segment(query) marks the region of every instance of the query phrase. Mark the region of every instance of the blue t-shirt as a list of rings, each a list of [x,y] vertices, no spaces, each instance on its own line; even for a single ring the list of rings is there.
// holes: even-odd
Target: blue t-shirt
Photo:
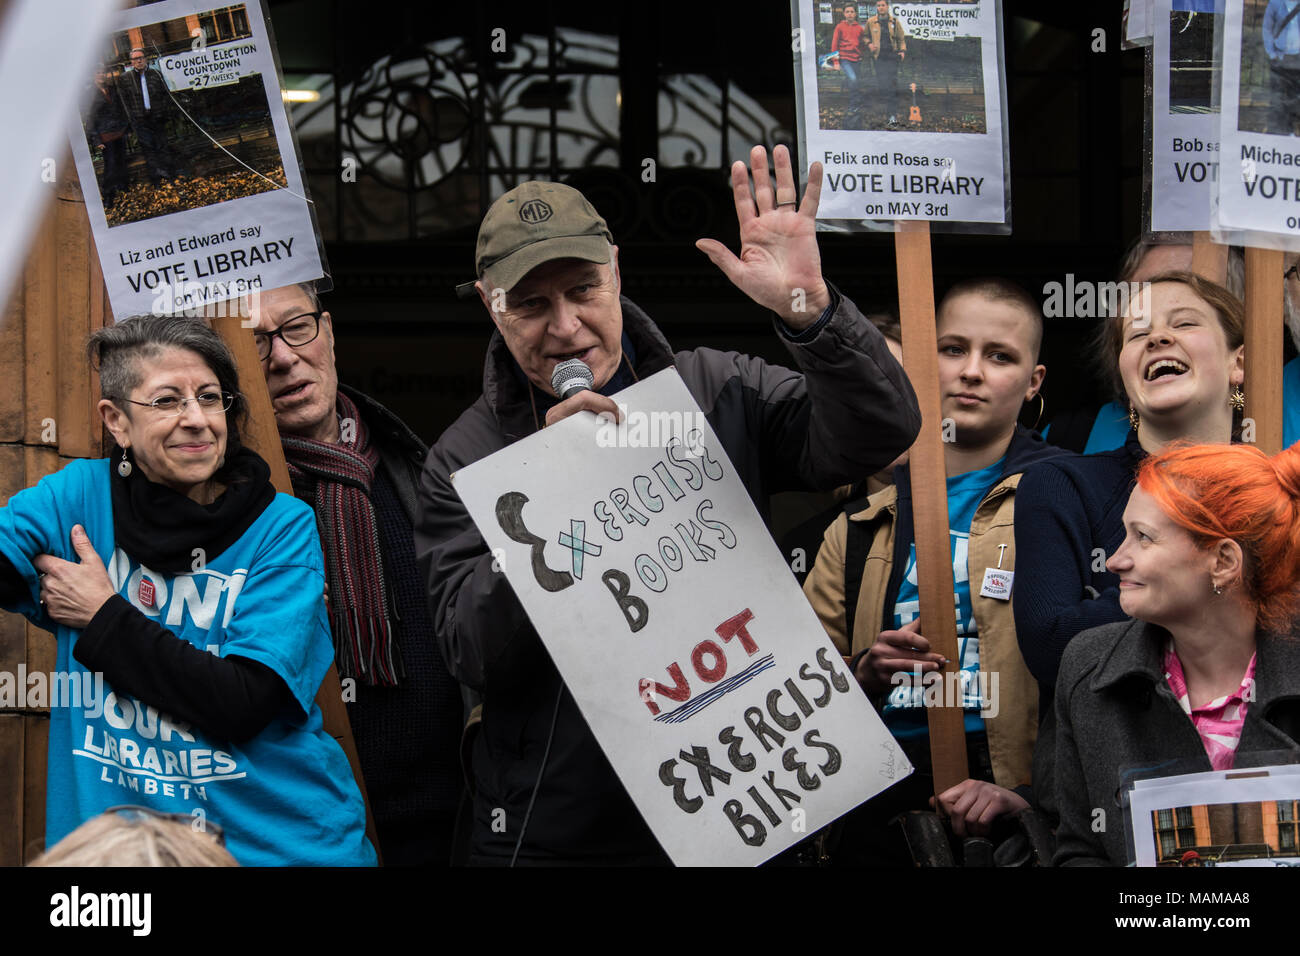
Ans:
[[[967,733],[983,731],[983,725],[979,675],[979,641],[971,596],[968,563],[969,530],[978,505],[1001,476],[1005,458],[986,468],[949,477],[947,481],[947,491],[959,657],[965,711],[964,722]],[[892,689],[882,710],[882,719],[897,739],[928,736],[928,724],[923,700],[924,689],[909,677]],[[893,627],[897,630],[919,615],[919,595],[916,570],[916,550],[914,541],[910,546],[907,568],[899,588],[893,613]]]
[[[1300,439],[1300,357],[1286,364],[1283,371],[1283,407],[1284,447],[1289,447]]]
[[[237,542],[190,573],[167,575],[150,570],[116,547],[112,516],[109,460],[76,460],[34,487],[15,494],[0,512],[0,551],[26,579],[31,592],[12,609],[57,636],[57,669],[67,688],[51,705],[47,783],[46,844],[51,846],[83,822],[115,804],[137,804],[221,825],[228,850],[243,865],[375,865],[375,854],[365,835],[365,808],[347,760],[337,742],[324,731],[315,694],[334,656],[323,599],[323,559],[313,512],[304,502],[279,494]],[[262,663],[282,677],[295,699],[253,739],[238,744],[213,738],[94,677],[72,655],[81,631],[54,623],[39,604],[39,583],[31,559],[43,552],[76,562],[70,539],[72,525],[82,523],[119,594],[181,639],[220,656],[239,655]],[[140,600],[141,580],[153,584],[153,602]]]

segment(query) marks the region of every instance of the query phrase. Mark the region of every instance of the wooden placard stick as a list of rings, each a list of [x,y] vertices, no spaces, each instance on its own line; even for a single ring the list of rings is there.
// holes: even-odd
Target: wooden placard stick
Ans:
[[[1269,455],[1275,454],[1283,448],[1283,385],[1284,324],[1283,317],[1283,251],[1248,247],[1245,251],[1245,296],[1246,318],[1245,341],[1245,417],[1254,423],[1254,444]],[[1242,436],[1249,441],[1248,432]]]
[[[948,663],[940,673],[945,689],[952,686],[960,665],[953,602],[954,587],[943,446],[929,221],[898,221],[895,241],[904,367],[916,393],[922,416],[922,429],[910,451],[909,464],[920,611],[921,631],[930,644],[930,650],[946,656]],[[951,702],[947,693],[940,695],[944,706],[927,706],[927,713],[935,795],[969,778],[961,693]]]
[[[1191,271],[1220,285],[1225,285],[1227,276],[1228,246],[1214,242],[1209,232],[1204,230],[1192,232],[1192,246],[1193,250]]]
[[[231,351],[236,363],[241,387],[248,404],[248,426],[241,434],[242,443],[260,455],[269,464],[272,482],[278,491],[289,495],[293,492],[268,390],[251,328],[244,325],[241,309],[217,309],[216,311],[235,311],[234,315],[218,315],[209,321]],[[366,832],[378,856],[379,846],[374,819],[335,665],[331,663],[315,698],[321,710],[324,730],[339,742],[348,760],[364,801],[366,812]]]

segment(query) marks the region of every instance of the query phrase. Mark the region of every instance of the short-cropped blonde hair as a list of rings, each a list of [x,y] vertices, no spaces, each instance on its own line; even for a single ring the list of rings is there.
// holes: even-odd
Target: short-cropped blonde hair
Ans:
[[[232,867],[240,865],[222,844],[216,828],[203,828],[138,808],[121,808],[120,812],[105,812],[83,823],[29,865],[37,867]]]

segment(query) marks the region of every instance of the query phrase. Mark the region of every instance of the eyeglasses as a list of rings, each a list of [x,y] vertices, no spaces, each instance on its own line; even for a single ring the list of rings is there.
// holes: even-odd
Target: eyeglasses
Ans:
[[[274,338],[278,336],[289,346],[296,349],[309,344],[319,336],[321,312],[308,312],[291,319],[269,333],[258,332],[254,334],[259,359],[265,361],[270,357]]]
[[[118,805],[105,809],[104,814],[114,813],[128,819],[150,818],[178,823],[188,826],[193,830],[210,834],[219,846],[225,846],[224,830],[221,825],[204,817],[200,817],[180,812],[162,812],[149,807],[138,805]]]
[[[228,392],[206,391],[192,398],[183,399],[175,396],[162,396],[150,402],[141,402],[129,399],[120,399],[129,403],[152,408],[161,418],[178,418],[189,403],[194,402],[206,414],[228,411],[233,406],[234,396]]]

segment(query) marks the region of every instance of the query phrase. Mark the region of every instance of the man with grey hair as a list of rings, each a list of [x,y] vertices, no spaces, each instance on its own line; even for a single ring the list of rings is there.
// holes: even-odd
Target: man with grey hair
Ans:
[[[145,51],[139,47],[131,51],[131,70],[123,72],[117,81],[118,93],[129,121],[145,158],[150,181],[155,184],[175,178],[180,170],[170,142],[166,127],[174,112],[171,96],[163,76],[158,71],[149,68]]]
[[[856,307],[823,280],[814,223],[823,170],[814,162],[801,208],[787,150],[776,148],[774,191],[762,146],[751,152],[754,196],[744,163],[733,164],[731,178],[743,249],[739,258],[713,239],[696,243],[739,289],[773,314],[772,325],[801,371],[771,366],[756,358],[704,348],[674,353],[650,317],[622,296],[617,250],[605,221],[579,191],[559,183],[525,182],[494,201],[480,227],[476,249],[476,289],[495,327],[488,349],[481,397],[444,433],[425,461],[415,545],[439,642],[454,676],[483,695],[482,721],[471,752],[475,794],[470,863],[547,863],[640,864],[667,860],[627,795],[451,482],[451,473],[581,410],[618,415],[614,393],[662,369],[675,368],[705,414],[750,495],[765,513],[769,494],[784,490],[826,490],[879,470],[913,442],[921,421],[912,389],[881,335]],[[552,391],[551,374],[558,362],[577,358],[590,367],[592,387],[563,400]]]
[[[338,382],[331,315],[322,311],[310,283],[266,291],[250,297],[255,337],[295,493],[314,507],[320,527],[337,664],[385,865],[447,865],[462,788],[458,749],[463,718],[462,696],[437,647],[412,547],[418,475],[427,447],[399,418],[375,400]]]

